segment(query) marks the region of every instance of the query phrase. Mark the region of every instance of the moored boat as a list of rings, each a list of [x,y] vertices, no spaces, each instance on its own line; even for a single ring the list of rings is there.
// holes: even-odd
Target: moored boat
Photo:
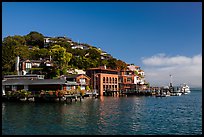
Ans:
[[[166,94],[159,94],[157,95],[155,96],[157,97],[166,97]]]
[[[171,96],[181,96],[183,94],[180,92],[173,92],[172,91]]]
[[[188,85],[184,83],[185,84],[181,84],[180,88],[180,92],[183,94],[189,94],[191,92],[189,86]]]

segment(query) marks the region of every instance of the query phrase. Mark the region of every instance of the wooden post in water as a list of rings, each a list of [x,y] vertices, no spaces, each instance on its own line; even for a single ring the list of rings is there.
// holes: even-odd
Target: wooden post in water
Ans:
[[[75,97],[75,103],[77,100],[77,94]]]

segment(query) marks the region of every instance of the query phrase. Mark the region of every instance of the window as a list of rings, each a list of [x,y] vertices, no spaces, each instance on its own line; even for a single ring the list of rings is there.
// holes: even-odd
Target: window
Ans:
[[[132,82],[132,79],[131,78],[127,78],[127,82]]]
[[[103,83],[105,83],[105,77],[103,77]]]
[[[105,85],[103,85],[103,90],[105,90]]]
[[[115,78],[115,83],[117,83],[117,78]]]
[[[31,68],[31,63],[26,63],[26,68]]]
[[[71,86],[66,86],[66,89],[69,90],[71,89]]]
[[[112,83],[114,83],[114,78],[112,78]]]
[[[85,83],[86,82],[84,78],[82,78],[78,81],[80,81],[80,83]]]
[[[108,77],[106,77],[106,83],[108,83]]]
[[[111,77],[109,77],[109,81],[111,84]]]

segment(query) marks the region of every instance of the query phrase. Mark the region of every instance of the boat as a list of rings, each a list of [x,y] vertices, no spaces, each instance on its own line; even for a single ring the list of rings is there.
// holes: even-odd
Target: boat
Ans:
[[[183,83],[184,84],[181,84],[180,88],[180,92],[183,94],[189,94],[191,92],[189,86],[187,84]]]
[[[183,94],[180,92],[173,92],[172,91],[171,96],[181,96]]]
[[[159,94],[157,95],[155,96],[157,97],[166,97],[166,94]]]
[[[165,92],[160,92],[160,93],[155,96],[158,97],[166,97],[170,95]]]

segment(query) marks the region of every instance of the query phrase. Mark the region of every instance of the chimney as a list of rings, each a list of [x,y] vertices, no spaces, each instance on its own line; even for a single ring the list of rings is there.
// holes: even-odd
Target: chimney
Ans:
[[[18,56],[16,57],[16,61],[15,70],[17,71],[17,75],[19,75],[19,67],[20,57]]]

